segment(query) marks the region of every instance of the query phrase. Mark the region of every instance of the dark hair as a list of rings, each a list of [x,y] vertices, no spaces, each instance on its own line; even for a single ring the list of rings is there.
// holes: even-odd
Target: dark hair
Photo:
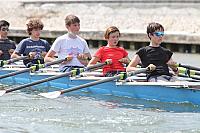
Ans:
[[[28,20],[27,20],[26,24],[27,28],[27,31],[29,35],[31,35],[31,31],[34,29],[38,29],[38,28],[42,30],[44,26],[41,20],[37,18],[32,18]]]
[[[9,27],[10,26],[9,22],[8,22],[5,20],[0,20],[0,28],[3,26],[8,26]]]
[[[104,35],[105,40],[106,39],[108,39],[110,34],[115,32],[119,32],[119,34],[120,36],[120,32],[118,28],[114,26],[112,26],[108,28],[107,29]],[[118,42],[117,46],[120,46]]]
[[[148,24],[147,29],[147,34],[150,39],[149,34],[153,34],[154,32],[158,30],[163,31],[164,31],[164,27],[160,24],[155,22],[152,22]]]
[[[71,26],[69,25],[76,23],[80,23],[80,19],[76,16],[71,14],[72,15],[67,15],[65,19],[65,25]]]

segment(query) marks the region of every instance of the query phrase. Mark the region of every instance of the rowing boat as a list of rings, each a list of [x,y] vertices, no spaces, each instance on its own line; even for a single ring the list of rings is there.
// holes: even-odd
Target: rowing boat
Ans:
[[[200,82],[195,82],[183,80],[179,82],[145,82],[143,77],[134,76],[135,82],[113,81],[95,85],[77,90],[76,93],[88,93],[106,95],[112,95],[116,96],[134,98],[150,100],[154,100],[164,102],[175,102],[184,103],[182,102],[191,103],[196,105],[200,105]],[[108,77],[98,77],[91,74],[90,76],[63,77],[58,79],[43,83],[37,86],[45,87],[50,89],[40,90],[41,91],[54,91],[73,87],[92,82],[98,80],[106,79]],[[16,85],[21,84],[25,84],[36,81],[56,75],[60,74],[55,67],[53,70],[51,67],[47,69],[42,69],[38,72],[33,73],[27,72],[21,74],[6,78],[0,80],[2,84]],[[24,69],[23,67],[17,67],[5,67],[0,69],[0,75],[12,72],[17,70]],[[87,75],[83,73],[82,75]],[[85,72],[88,73],[90,72]]]

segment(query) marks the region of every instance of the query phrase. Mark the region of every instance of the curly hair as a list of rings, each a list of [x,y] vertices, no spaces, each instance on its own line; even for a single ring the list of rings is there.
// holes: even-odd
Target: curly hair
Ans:
[[[31,31],[34,29],[41,29],[42,30],[44,26],[41,20],[37,18],[32,18],[28,20],[27,20],[26,24],[27,28],[27,31],[29,35],[31,35]]]

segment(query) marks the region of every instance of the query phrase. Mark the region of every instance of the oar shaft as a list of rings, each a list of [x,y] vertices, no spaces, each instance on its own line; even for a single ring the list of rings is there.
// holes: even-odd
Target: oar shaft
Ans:
[[[16,76],[14,75],[20,74],[26,72],[28,72],[32,69],[30,68],[25,68],[25,69],[18,71],[13,72],[3,75],[0,76],[0,79],[6,78],[12,76]]]
[[[200,81],[200,77],[199,76],[191,75],[190,76],[180,73],[182,74],[178,74],[178,76],[183,77],[184,77],[188,78],[193,79],[199,82]]]
[[[8,64],[13,63],[17,61],[27,59],[29,57],[27,56],[21,56],[23,57],[15,58],[8,60]]]
[[[84,84],[79,86],[73,87],[69,89],[65,89],[60,91],[61,93],[61,94],[77,90],[88,87],[95,85],[101,84],[107,82],[113,81],[116,80],[121,79],[122,76],[124,76],[124,74],[120,74],[118,75],[117,75],[113,77],[108,77],[105,79],[99,80]],[[134,75],[145,72],[149,69],[147,68],[142,68],[140,69],[129,73],[128,75]]]
[[[89,66],[84,70],[87,71],[101,67],[109,63],[107,62],[103,62],[105,63],[100,63],[90,66]]]
[[[72,75],[75,73],[77,73],[77,70],[70,70],[72,71],[68,72],[57,75],[47,78],[40,80],[30,83],[15,87],[16,88],[11,88],[4,91],[6,93],[22,89],[27,87],[36,85],[42,83],[46,82],[60,78],[67,76]],[[98,67],[101,65],[93,65],[95,66],[91,67],[88,69],[88,67],[83,70],[84,71]],[[104,63],[102,63],[101,66],[104,65],[106,64]]]
[[[128,76],[133,76],[140,73],[144,73],[150,69],[147,68],[141,68],[135,71],[133,71],[128,73]]]
[[[184,74],[189,76],[189,77],[193,75],[193,76],[196,75],[200,75],[200,72],[195,70],[191,70],[183,67],[179,67],[178,70],[179,70],[179,74]]]
[[[60,96],[62,94],[73,91],[88,87],[95,85],[101,84],[104,83],[111,81],[124,79],[124,77],[127,77],[124,75],[128,75],[125,73],[121,73],[117,75],[112,77],[107,77],[104,79],[99,80],[91,82],[78,86],[73,87],[71,88],[65,89],[58,91],[51,92],[47,93],[40,93],[39,95],[43,96],[47,98],[56,98]],[[142,73],[147,71],[148,70],[150,69],[148,68],[143,68],[145,69],[137,70],[131,73],[132,75]]]
[[[73,91],[78,90],[82,88],[90,87],[91,86],[100,84],[115,80],[120,78],[120,75],[119,75],[109,78],[104,79],[95,81],[93,82],[87,83],[79,86],[73,87],[69,89],[61,90],[61,94]]]
[[[67,59],[59,59],[61,60],[52,61],[54,62],[49,62],[45,64],[45,67],[51,66],[52,65],[61,63]]]
[[[35,67],[33,66],[29,67],[31,68],[26,68],[23,70],[13,72],[3,75],[0,76],[0,79],[7,78],[8,77],[17,75],[22,73],[31,71],[35,69]],[[44,65],[39,66],[39,70],[41,68],[47,67],[51,65],[60,63],[64,61],[66,59],[60,59],[62,60],[58,60],[53,62],[47,63]]]
[[[20,89],[32,86],[42,83],[57,79],[63,77],[68,76],[72,74],[72,72],[68,72],[61,74],[57,75],[47,78],[33,82],[19,86],[17,86],[17,87],[6,90],[6,93],[18,90],[20,90]]]
[[[198,67],[187,65],[180,64],[177,66],[182,67],[189,69],[200,71],[200,68]]]
[[[196,71],[195,70],[195,75],[200,75],[200,72]]]
[[[60,78],[67,76],[68,76],[74,73],[73,69],[72,71],[64,73],[57,75],[47,78],[33,82],[19,86],[17,86],[17,87],[6,90],[6,93],[18,90],[20,90],[20,89],[32,86],[42,83],[46,82]],[[94,68],[93,66],[92,68]]]

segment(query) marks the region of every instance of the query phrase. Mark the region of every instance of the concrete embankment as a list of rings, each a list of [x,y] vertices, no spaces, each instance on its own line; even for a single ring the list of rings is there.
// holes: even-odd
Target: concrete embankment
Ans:
[[[200,36],[200,13],[199,9],[200,1],[198,0],[128,0],[117,1],[107,0],[100,0],[96,1],[92,0],[77,0],[79,1],[71,0],[36,0],[32,1],[26,0],[16,0],[12,1],[0,1],[0,18],[8,20],[11,24],[10,29],[11,27],[10,36],[13,37],[19,37],[19,38],[27,36],[25,30],[25,23],[28,18],[35,17],[41,18],[45,25],[42,37],[54,40],[58,36],[65,33],[66,29],[64,25],[64,19],[67,14],[75,14],[81,19],[81,31],[80,35],[90,42],[95,41],[102,41],[104,32],[107,27],[114,25],[118,27],[122,33],[121,41],[125,44],[135,45],[138,44],[145,44],[149,41],[146,35],[146,27],[148,23],[153,21],[161,23],[165,28],[166,34],[164,42],[167,46],[171,48],[171,44],[181,44],[175,46],[182,47],[176,51],[184,52],[186,51],[199,52]]]

